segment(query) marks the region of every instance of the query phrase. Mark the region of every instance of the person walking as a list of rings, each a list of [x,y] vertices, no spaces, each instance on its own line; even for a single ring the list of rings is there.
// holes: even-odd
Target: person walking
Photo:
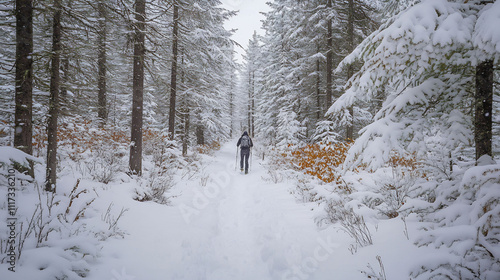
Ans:
[[[240,147],[241,154],[240,165],[240,169],[241,171],[245,170],[245,174],[248,174],[249,162],[248,162],[250,154],[250,150],[253,146],[253,143],[247,132],[245,131],[241,137],[239,139],[237,143],[237,147]]]

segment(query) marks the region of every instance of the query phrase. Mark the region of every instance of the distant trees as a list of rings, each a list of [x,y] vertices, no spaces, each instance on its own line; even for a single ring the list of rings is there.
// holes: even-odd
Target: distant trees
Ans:
[[[0,79],[1,104],[0,115],[2,125],[12,123],[13,129],[0,128],[1,143],[12,143],[17,147],[31,154],[32,137],[36,137],[37,145],[47,145],[47,177],[46,189],[53,191],[56,185],[57,169],[58,123],[98,119],[99,129],[121,129],[129,127],[131,139],[129,165],[131,173],[142,174],[142,136],[145,130],[169,131],[174,141],[182,142],[183,154],[187,155],[189,148],[199,144],[223,141],[229,137],[231,130],[230,96],[235,90],[235,78],[234,45],[230,37],[232,33],[224,28],[224,22],[235,13],[223,9],[219,0],[188,1],[160,0],[87,1],[81,0],[54,0],[36,3],[38,13],[33,15],[32,0],[1,1],[0,22],[2,26],[0,33],[4,39],[0,53],[1,72]],[[38,132],[40,127],[46,128],[48,141]],[[38,134],[32,135],[32,118]]]
[[[261,50],[260,42],[256,33],[254,31],[253,37],[249,40],[249,44],[244,57],[245,61],[245,65],[243,73],[242,73],[244,84],[242,88],[246,93],[248,100],[246,107],[247,112],[246,117],[247,121],[246,124],[248,128],[248,132],[252,138],[255,134],[255,120],[258,113],[256,109],[256,105],[258,101],[258,96],[261,92],[262,88],[262,63],[259,58]]]
[[[224,28],[224,21],[235,14],[218,7],[219,0],[205,0],[203,1],[183,1],[179,8],[179,25],[183,27],[179,31],[178,46],[181,51],[181,61],[177,68],[182,77],[181,82],[177,81],[177,96],[183,105],[181,122],[176,122],[176,128],[182,128],[189,124],[189,130],[185,132],[181,129],[178,135],[194,144],[202,145],[209,141],[228,139],[230,130],[229,107],[230,91],[234,83],[232,79],[236,70],[236,65],[233,60],[233,42],[230,38],[231,33]]]
[[[278,124],[288,122],[287,127],[294,126],[292,142],[325,140],[334,134],[339,135],[343,131],[343,140],[347,138],[355,138],[353,122],[350,116],[343,125],[332,132],[333,125],[325,119],[324,113],[339,96],[345,82],[358,66],[354,63],[335,73],[335,69],[343,57],[351,52],[359,42],[377,27],[376,10],[366,1],[356,0],[334,1],[329,0],[299,1],[284,0],[270,2],[271,11],[267,13],[264,27],[266,34],[261,40],[261,54],[246,62],[247,67],[256,64],[264,71],[261,83],[263,88],[257,97],[257,101],[256,130],[265,131],[266,139],[275,144],[287,139],[289,134],[281,129]],[[359,123],[367,118],[363,110],[355,121]],[[359,108],[349,108],[352,117],[355,109],[359,112]],[[258,62],[251,61],[258,58]]]
[[[256,131],[269,143],[295,142],[356,140],[347,160],[353,164],[362,159],[378,164],[385,162],[392,153],[422,153],[431,146],[442,152],[443,145],[455,158],[460,149],[475,142],[476,159],[485,154],[492,155],[494,72],[499,51],[487,22],[494,22],[491,15],[498,3],[485,1],[447,2],[386,0],[376,3],[362,0],[322,1],[298,1],[281,0],[271,2],[264,24],[266,35],[251,44],[247,51],[244,77],[248,92],[253,93],[256,101],[255,116]],[[453,15],[460,14],[464,18],[477,18],[473,21],[457,20],[452,24],[458,28],[450,30],[447,26]],[[256,64],[262,73],[262,80],[253,79],[251,74]],[[254,80],[260,87],[258,91],[251,90]],[[472,30],[466,36],[463,30]],[[256,55],[254,45],[259,45]],[[379,29],[381,17],[385,17]],[[475,110],[471,115],[470,105]],[[252,124],[249,116],[248,127]],[[428,11],[436,11],[431,16]]]

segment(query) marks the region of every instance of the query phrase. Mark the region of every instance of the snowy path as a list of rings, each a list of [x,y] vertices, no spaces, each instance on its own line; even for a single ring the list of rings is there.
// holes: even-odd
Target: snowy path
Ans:
[[[223,146],[216,156],[214,161],[204,172],[211,177],[205,187],[198,183],[188,182],[178,188],[182,191],[182,195],[174,200],[174,206],[165,206],[152,203],[141,203],[130,200],[130,190],[117,193],[113,192],[113,200],[118,201],[131,201],[124,203],[129,209],[122,221],[122,228],[130,234],[123,240],[113,240],[103,249],[101,261],[98,268],[89,275],[94,279],[190,279],[234,280],[239,279],[320,279],[313,276],[323,267],[332,268],[331,262],[337,259],[336,266],[343,266],[342,256],[335,256],[334,252],[339,245],[331,240],[332,231],[318,231],[313,219],[311,210],[304,205],[296,202],[285,184],[276,184],[264,180],[266,172],[255,157],[250,174],[246,175],[234,170],[234,155],[236,148],[230,143]],[[351,255],[344,249],[343,254]]]

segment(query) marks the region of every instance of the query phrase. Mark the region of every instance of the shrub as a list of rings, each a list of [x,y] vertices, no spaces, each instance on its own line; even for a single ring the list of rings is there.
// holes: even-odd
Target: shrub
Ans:
[[[373,244],[371,234],[365,222],[364,217],[354,212],[354,210],[347,205],[341,200],[332,199],[327,203],[325,208],[326,212],[326,221],[330,223],[335,223],[339,222],[343,228],[345,232],[355,240],[358,245],[362,247]]]
[[[423,218],[427,225],[416,240],[417,246],[427,246],[432,248],[448,250],[450,257],[446,259],[434,259],[421,263],[416,270],[412,272],[410,276],[415,279],[500,279],[500,264],[499,260],[500,242],[500,204],[499,199],[500,179],[500,164],[470,167],[460,178],[452,181],[444,181],[436,186],[436,202],[420,205],[428,207],[422,208]]]
[[[409,196],[411,191],[419,179],[426,179],[426,174],[422,172],[421,164],[417,160],[415,154],[402,155],[394,153],[391,157],[388,163],[391,171],[389,175],[381,177],[377,183],[379,186],[379,192],[384,198],[383,203],[377,207],[381,212],[389,218],[394,218],[399,216],[399,210],[405,203]]]
[[[344,191],[349,193],[353,191],[344,181],[340,173],[340,167],[344,161],[347,153],[352,143],[338,143],[330,144],[317,143],[319,144],[310,144],[299,147],[289,145],[287,150],[281,153],[282,160],[296,170],[302,171],[306,174],[316,177],[326,183],[334,182]]]
[[[216,151],[220,150],[221,146],[220,142],[216,141],[212,141],[210,144],[198,145],[196,149],[197,152],[201,154],[205,154],[210,155],[214,153]]]
[[[168,198],[164,195],[168,190],[174,186],[173,176],[176,170],[180,165],[180,161],[181,157],[175,143],[168,138],[166,134],[159,132],[148,131],[147,146],[148,151],[152,156],[153,167],[145,173],[144,179],[146,180],[138,183],[142,186],[136,189],[136,195],[134,199],[141,201],[153,201],[162,204],[168,204]]]
[[[66,122],[59,125],[58,130],[58,144],[59,154],[70,159],[75,162],[80,163],[81,172],[85,174],[89,174],[91,179],[106,184],[113,180],[120,170],[126,170],[127,168],[124,164],[123,157],[127,155],[130,141],[129,132],[118,127],[109,125],[103,127],[91,121],[78,119],[71,119]],[[161,190],[160,185],[165,185],[166,181],[165,177],[165,163],[174,161],[179,156],[173,151],[177,149],[169,138],[166,132],[145,127],[143,130],[143,154],[152,156],[156,167],[156,175],[151,175],[149,184],[152,188]],[[47,140],[45,128],[40,125],[36,125],[34,129],[33,141],[34,153],[39,156],[43,156],[46,151]],[[213,143],[206,149],[214,149],[221,146],[219,143]]]

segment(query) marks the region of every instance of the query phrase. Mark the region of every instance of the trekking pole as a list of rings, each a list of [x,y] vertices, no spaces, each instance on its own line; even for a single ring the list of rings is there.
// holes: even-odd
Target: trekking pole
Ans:
[[[236,152],[235,167],[235,172],[237,170],[237,166],[238,154],[238,146]]]
[[[251,170],[252,164],[252,148],[250,148],[250,160],[249,169],[251,172],[252,168]]]

